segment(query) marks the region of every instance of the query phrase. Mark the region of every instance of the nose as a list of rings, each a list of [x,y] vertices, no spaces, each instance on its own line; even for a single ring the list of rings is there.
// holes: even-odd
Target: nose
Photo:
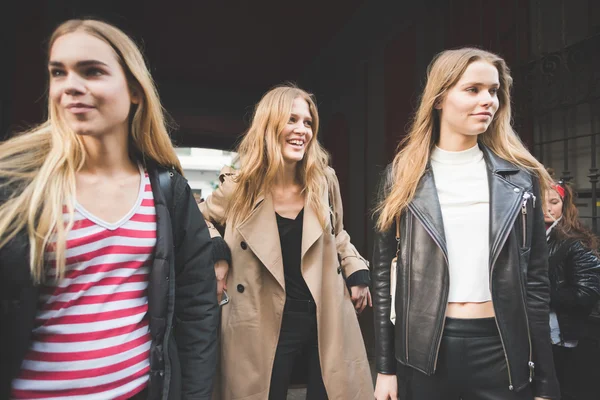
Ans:
[[[482,90],[480,96],[480,102],[481,106],[485,107],[489,107],[492,103],[493,99],[492,95],[487,91],[486,90]]]
[[[307,128],[304,124],[298,123],[297,123],[294,128],[293,131],[295,133],[305,135],[307,132]]]
[[[73,96],[84,94],[86,90],[86,87],[83,80],[77,74],[73,73],[69,73],[63,82],[63,90],[65,94]]]

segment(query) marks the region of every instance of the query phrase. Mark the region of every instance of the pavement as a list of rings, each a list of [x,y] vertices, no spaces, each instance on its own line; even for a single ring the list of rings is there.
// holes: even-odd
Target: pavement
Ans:
[[[293,387],[295,388],[290,388],[288,391],[288,395],[286,400],[309,400],[311,399],[306,399],[306,388],[304,387]],[[374,380],[376,376],[374,361],[373,359],[369,359],[370,364],[373,378]]]

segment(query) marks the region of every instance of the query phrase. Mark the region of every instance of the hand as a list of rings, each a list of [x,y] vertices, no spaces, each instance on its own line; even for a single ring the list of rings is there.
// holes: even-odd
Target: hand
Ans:
[[[360,285],[356,286],[351,286],[351,298],[356,311],[359,315],[368,304],[372,308],[372,300],[370,292],[368,286],[364,285]]]
[[[397,393],[398,389],[398,385],[396,376],[391,374],[383,374],[379,373],[377,376],[376,385],[374,394],[375,400],[398,400],[398,395]]]
[[[217,281],[217,294],[218,302],[220,302],[223,294],[223,290],[228,289],[226,284],[229,267],[228,262],[224,260],[220,260],[215,263],[214,269],[215,267],[215,273]]]

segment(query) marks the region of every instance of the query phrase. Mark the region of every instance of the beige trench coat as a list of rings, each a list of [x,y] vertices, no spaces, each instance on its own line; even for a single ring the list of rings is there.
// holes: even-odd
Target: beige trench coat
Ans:
[[[269,194],[257,200],[253,212],[238,226],[230,226],[225,212],[234,188],[234,170],[226,168],[221,172],[219,188],[199,206],[203,214],[210,222],[226,226],[224,238],[232,251],[232,264],[227,279],[227,286],[230,302],[222,307],[220,369],[215,398],[222,400],[268,400],[270,378],[279,336],[286,296],[281,248],[273,201]],[[334,171],[329,168],[328,174],[336,227],[332,231],[330,215],[324,216],[329,223],[324,231],[315,210],[307,206],[304,211],[301,266],[302,274],[316,303],[317,315],[318,345],[323,379],[330,400],[358,400],[373,399],[374,389],[364,343],[355,311],[341,272],[348,276],[361,269],[368,269],[368,265],[351,243],[349,235],[343,228],[343,214],[338,181]],[[329,204],[327,191],[323,199],[324,204]],[[342,261],[339,269],[338,252]],[[209,226],[214,234],[214,226]]]

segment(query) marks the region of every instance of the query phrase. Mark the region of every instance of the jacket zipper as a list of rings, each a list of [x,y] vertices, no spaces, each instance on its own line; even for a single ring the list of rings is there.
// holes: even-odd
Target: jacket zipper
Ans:
[[[526,318],[529,346],[529,360],[528,364],[530,372],[530,383],[532,379],[534,364],[531,360],[532,351],[531,338],[527,313],[527,309],[522,298],[523,308]],[[509,382],[509,390],[515,390],[512,381],[509,362],[503,337],[496,317],[495,320],[501,341],[506,362]],[[522,203],[521,210],[523,216],[523,221],[525,221],[526,209],[526,202],[528,198],[533,197],[533,206],[535,209],[535,196],[527,192],[523,195],[524,199]],[[490,291],[492,288],[492,279],[496,260],[494,258],[490,275]],[[502,243],[505,243],[510,233],[509,229],[503,238]],[[495,303],[493,303],[494,311],[497,316],[495,308]],[[521,279],[521,287],[523,287],[523,283]]]
[[[535,364],[532,360],[532,347],[530,330],[527,309],[525,302],[525,295],[524,291],[523,294],[522,301],[525,312],[527,330],[529,345],[529,359],[528,363],[529,371],[529,383],[533,380]],[[522,207],[523,223],[523,247],[526,247],[527,229],[526,218],[527,214],[527,210],[526,208],[528,199],[532,197],[532,205],[535,210],[535,201],[536,199],[534,195],[528,192],[524,193],[524,199]],[[521,288],[524,289],[524,283],[521,278]]]
[[[526,192],[523,196],[522,209],[521,207],[522,221],[522,248],[525,248],[527,243],[527,202],[530,197],[531,197],[530,193]]]
[[[449,288],[444,295],[444,302],[445,306],[444,308],[444,312],[442,316],[441,328],[438,332],[438,339],[435,356],[433,368],[433,374],[436,371],[439,354],[439,350],[441,345],[442,337],[442,333],[444,329],[445,325],[446,315],[448,304],[447,300]],[[425,220],[420,220],[424,228],[436,243],[440,249],[442,248],[441,244],[436,240],[435,236],[424,221]],[[418,213],[409,203],[409,208],[418,219]],[[449,264],[448,258],[445,252],[442,251],[447,267]]]
[[[514,390],[514,386],[512,380],[511,371],[505,344],[503,337],[502,332],[500,328],[496,316],[495,321],[498,331],[501,342],[506,363],[509,382],[509,389],[510,391]],[[490,281],[489,283],[490,287],[490,291],[492,291],[493,274],[496,260],[495,258],[492,263],[490,274]],[[502,239],[502,244],[505,243],[511,231],[512,230],[508,229]],[[496,312],[495,302],[491,302],[493,306],[495,315],[497,316],[497,310]],[[511,220],[514,221],[514,219],[508,219],[507,222],[509,224]]]

